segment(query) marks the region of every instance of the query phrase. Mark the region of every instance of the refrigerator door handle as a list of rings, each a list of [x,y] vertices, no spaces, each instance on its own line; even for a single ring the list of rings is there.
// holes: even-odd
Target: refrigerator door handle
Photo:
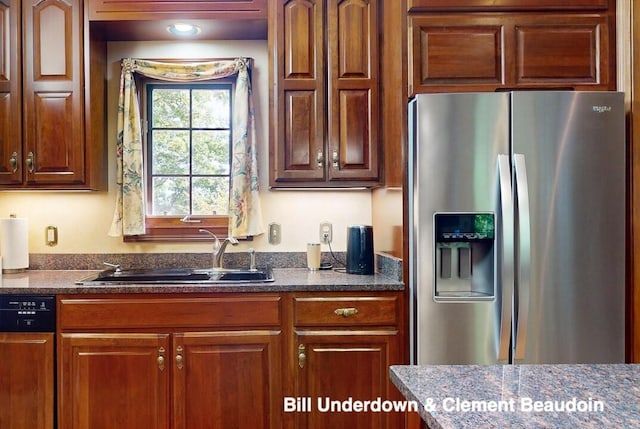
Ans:
[[[518,245],[518,260],[516,276],[516,283],[518,288],[517,319],[515,326],[515,353],[514,360],[521,360],[525,359],[527,340],[528,318],[530,294],[530,278],[531,256],[530,249],[531,245],[529,199],[528,185],[525,158],[523,154],[514,154],[515,191],[517,204],[518,218],[517,247]]]
[[[512,195],[510,167],[510,160],[508,155],[498,155],[498,177],[501,230],[501,256],[499,255],[499,266],[501,282],[500,288],[501,306],[499,333],[498,361],[506,363],[509,361],[511,341],[513,299],[512,301],[514,282],[514,213]]]

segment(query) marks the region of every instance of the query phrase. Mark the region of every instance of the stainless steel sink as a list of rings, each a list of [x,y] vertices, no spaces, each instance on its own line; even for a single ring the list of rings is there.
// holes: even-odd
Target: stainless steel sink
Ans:
[[[209,269],[171,268],[169,269],[140,269],[120,270],[109,269],[76,281],[77,285],[133,284],[229,284],[274,282],[274,276],[271,268],[245,269]]]

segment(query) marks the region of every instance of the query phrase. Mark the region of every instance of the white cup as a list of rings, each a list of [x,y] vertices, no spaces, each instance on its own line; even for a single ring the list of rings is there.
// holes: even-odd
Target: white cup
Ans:
[[[320,243],[307,243],[307,265],[308,269],[314,271],[320,269],[321,257],[321,248]]]

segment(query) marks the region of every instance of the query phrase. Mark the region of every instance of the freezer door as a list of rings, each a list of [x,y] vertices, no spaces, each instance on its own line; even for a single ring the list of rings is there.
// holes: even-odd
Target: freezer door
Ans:
[[[601,92],[518,92],[512,94],[512,144],[516,162],[514,184],[516,190],[526,190],[528,195],[515,196],[516,212],[528,205],[529,229],[525,217],[517,224],[516,233],[520,259],[516,271],[516,308],[517,313],[515,353],[516,362],[533,363],[605,363],[624,362],[625,224],[625,164],[624,111],[622,94]]]
[[[501,256],[504,251],[504,237],[498,165],[502,163],[503,176],[510,182],[509,163],[509,93],[485,93],[481,94],[420,94],[410,104],[410,211],[410,278],[412,330],[412,362],[420,364],[491,364],[508,360],[511,325],[510,311],[503,311],[503,304],[510,308],[511,296],[503,297]],[[434,215],[445,213],[479,213],[495,214],[495,246],[490,251],[475,252],[471,243],[469,251],[465,246],[445,248],[439,258],[434,236]],[[442,300],[438,300],[434,289],[436,276],[472,277],[477,274],[469,271],[468,264],[459,262],[469,257],[483,269],[489,267],[495,271],[491,281],[495,294],[456,300],[456,290]],[[461,266],[438,273],[436,268],[444,262]],[[511,183],[503,183],[508,190]],[[473,260],[476,256],[484,261]],[[503,163],[498,161],[501,154]]]

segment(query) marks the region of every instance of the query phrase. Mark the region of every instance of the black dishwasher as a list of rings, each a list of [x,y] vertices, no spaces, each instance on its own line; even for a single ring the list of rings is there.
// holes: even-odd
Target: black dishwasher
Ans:
[[[0,332],[55,332],[55,296],[49,295],[0,295]]]
[[[55,297],[51,295],[0,295],[0,381],[0,428],[23,429],[54,429],[55,423]]]

